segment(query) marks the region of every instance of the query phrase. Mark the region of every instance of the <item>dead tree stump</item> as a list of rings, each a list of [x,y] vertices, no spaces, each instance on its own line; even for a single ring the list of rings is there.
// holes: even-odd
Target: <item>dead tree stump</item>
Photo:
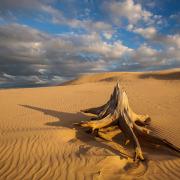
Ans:
[[[78,124],[79,125],[83,127],[86,127],[91,128],[92,132],[97,131],[98,135],[104,139],[108,140],[112,140],[112,138],[122,132],[125,136],[127,140],[127,144],[130,140],[133,144],[135,149],[134,160],[144,160],[144,159],[141,147],[139,142],[138,137],[142,137],[154,144],[163,145],[177,152],[180,152],[180,149],[172,144],[166,140],[156,136],[154,134],[147,126],[148,126],[151,120],[149,116],[147,115],[141,115],[137,114],[130,108],[127,95],[125,91],[119,86],[119,82],[114,88],[114,90],[107,103],[99,107],[98,107],[82,110],[82,112],[86,113],[90,113],[96,115],[96,118],[94,118],[90,121],[83,121]]]

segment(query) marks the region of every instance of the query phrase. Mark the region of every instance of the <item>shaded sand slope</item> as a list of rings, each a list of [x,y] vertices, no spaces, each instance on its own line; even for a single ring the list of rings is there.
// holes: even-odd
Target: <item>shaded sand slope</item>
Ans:
[[[140,113],[149,114],[152,119],[152,127],[156,133],[180,147],[180,117],[179,113],[180,103],[180,89],[179,70],[172,70],[174,71],[156,72],[156,74],[148,73],[109,73],[83,77],[71,83],[76,85],[61,86],[45,88],[0,90],[0,179],[6,179],[11,180],[18,179],[66,179],[70,180],[77,179],[150,179],[180,179],[180,159],[174,154],[166,149],[160,147],[158,148],[142,142],[144,155],[148,161],[133,167],[131,159],[126,157],[123,153],[131,155],[132,150],[131,145],[126,146],[126,150],[122,148],[123,142],[118,136],[116,140],[119,144],[104,141],[85,133],[83,129],[75,127],[71,124],[83,120],[87,120],[91,117],[80,113],[80,109],[82,109],[100,105],[108,99],[116,80],[119,79],[121,84],[125,89],[129,97],[130,104],[136,113]],[[116,150],[119,149],[122,153]]]

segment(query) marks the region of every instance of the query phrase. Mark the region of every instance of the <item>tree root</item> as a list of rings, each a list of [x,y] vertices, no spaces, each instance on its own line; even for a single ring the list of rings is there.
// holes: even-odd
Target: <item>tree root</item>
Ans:
[[[81,111],[85,113],[90,113],[96,115],[96,116],[93,120],[79,123],[80,126],[85,127],[91,128],[93,132],[97,130],[98,136],[104,139],[111,141],[113,137],[114,137],[122,132],[126,136],[127,142],[130,141],[133,143],[135,151],[134,158],[135,161],[140,160],[144,160],[144,158],[140,144],[138,138],[138,136],[142,137],[146,140],[152,143],[165,146],[179,153],[180,153],[180,149],[166,140],[154,135],[152,131],[146,127],[150,124],[151,118],[147,115],[138,115],[130,108],[127,95],[125,91],[121,87],[120,89],[119,83],[117,83],[109,100],[103,105],[99,107],[91,108],[83,110]]]

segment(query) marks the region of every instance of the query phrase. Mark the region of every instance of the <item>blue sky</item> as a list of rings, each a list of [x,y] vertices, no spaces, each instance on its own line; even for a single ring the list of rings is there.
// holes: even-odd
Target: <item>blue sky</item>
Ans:
[[[157,0],[96,0],[30,0],[0,0],[0,84],[43,84],[56,83],[71,79],[81,74],[111,71],[141,71],[163,69],[180,67],[180,2],[177,0],[165,0],[161,1]]]

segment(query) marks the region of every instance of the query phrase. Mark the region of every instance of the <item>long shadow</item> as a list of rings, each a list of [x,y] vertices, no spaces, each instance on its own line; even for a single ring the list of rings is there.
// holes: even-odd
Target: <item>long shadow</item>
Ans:
[[[148,78],[152,78],[162,80],[180,80],[180,71],[178,72],[173,72],[161,74],[157,73],[153,72],[155,73],[147,73],[139,75],[139,78],[144,79]]]
[[[53,122],[49,122],[45,123],[45,125],[58,127],[62,127],[71,128],[69,129],[75,128],[76,130],[76,138],[87,144],[91,146],[95,146],[100,148],[104,148],[111,151],[113,153],[123,158],[127,158],[128,156],[115,149],[109,145],[102,142],[104,141],[99,141],[91,135],[86,133],[84,129],[84,128],[72,125],[75,123],[77,123],[83,120],[84,121],[89,120],[93,117],[91,116],[87,116],[80,112],[76,113],[61,112],[53,110],[47,109],[45,109],[38,107],[27,105],[20,105],[20,106],[38,111],[39,111],[47,115],[54,117],[58,119],[58,121]],[[173,152],[172,152],[165,148],[165,150],[163,147],[158,149],[150,144],[149,144],[142,139],[140,139],[141,143],[141,144],[143,147],[144,152],[154,155],[160,155],[164,154],[169,155],[173,155]],[[118,144],[123,144],[123,140],[119,137],[117,137],[113,140]],[[132,144],[128,146],[127,145],[126,149],[132,149]]]
[[[91,118],[92,117],[87,116],[80,112],[76,113],[61,112],[59,111],[47,109],[42,108],[28,105],[20,105],[20,106],[31,109],[42,112],[43,113],[45,114],[43,115],[48,115],[54,117],[58,119],[58,121],[54,122],[47,122],[46,125],[53,126],[60,126],[64,127],[71,128],[73,127],[73,123],[79,122],[81,120],[87,120]]]
[[[76,133],[76,138],[87,144],[91,146],[95,146],[99,148],[103,148],[109,150],[113,153],[123,158],[128,158],[127,155],[124,154],[115,149],[110,146],[103,143],[98,140],[91,135],[85,132],[84,129],[78,126],[72,125],[75,123],[77,123],[83,120],[84,121],[89,120],[93,117],[91,116],[87,116],[80,112],[76,113],[61,112],[53,110],[48,109],[44,109],[42,108],[29,105],[20,105],[20,106],[38,111],[39,111],[47,115],[54,117],[58,119],[58,121],[53,122],[49,122],[45,123],[45,125],[59,127],[63,127],[70,128],[70,129],[74,128],[77,130]]]

